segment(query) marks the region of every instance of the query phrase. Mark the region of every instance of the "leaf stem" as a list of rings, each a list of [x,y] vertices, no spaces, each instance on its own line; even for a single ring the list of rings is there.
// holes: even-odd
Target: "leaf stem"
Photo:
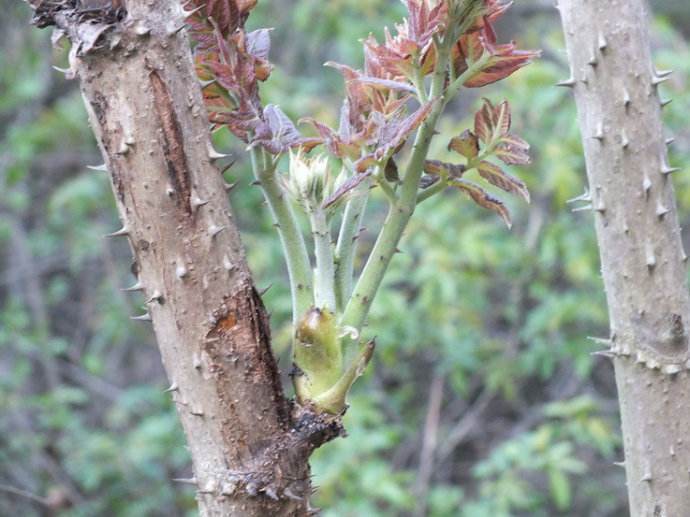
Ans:
[[[352,290],[355,251],[363,217],[368,200],[371,180],[367,179],[356,189],[352,197],[346,204],[336,246],[335,259],[336,264],[335,275],[336,302],[339,310],[343,310],[347,301],[350,297]]]
[[[448,181],[444,178],[440,178],[437,182],[425,189],[419,192],[417,198],[417,205],[418,205],[427,199],[444,190],[449,186]]]
[[[326,309],[331,312],[335,312],[336,308],[335,285],[335,269],[330,227],[325,210],[318,208],[313,208],[310,212],[309,216],[313,234],[315,259],[314,280],[314,305],[320,309]]]
[[[438,60],[431,87],[431,99],[436,103],[430,114],[417,131],[412,154],[407,166],[398,200],[391,204],[386,220],[355,287],[353,294],[342,315],[341,324],[361,330],[390,261],[396,251],[400,239],[415,208],[418,187],[431,140],[434,134],[436,124],[445,104],[441,99],[448,61],[449,50],[445,44],[438,47]]]
[[[430,99],[436,103],[429,116],[417,131],[412,154],[408,163],[399,196],[396,202],[392,203],[381,231],[341,318],[341,324],[361,330],[392,257],[396,253],[398,244],[413,212],[417,204],[419,182],[423,171],[424,162],[428,154],[430,142],[434,135],[437,122],[446,105],[457,93],[464,83],[486,64],[489,57],[486,53],[473,63],[444,90],[444,84],[450,59],[450,49],[445,41],[437,47],[438,58],[431,85]]]
[[[312,288],[312,274],[310,262],[305,242],[292,209],[282,188],[276,176],[275,166],[263,148],[253,147],[250,152],[252,168],[255,177],[260,184],[263,193],[268,205],[279,234],[288,271],[292,299],[293,315],[293,324],[297,324],[300,317],[313,305]]]

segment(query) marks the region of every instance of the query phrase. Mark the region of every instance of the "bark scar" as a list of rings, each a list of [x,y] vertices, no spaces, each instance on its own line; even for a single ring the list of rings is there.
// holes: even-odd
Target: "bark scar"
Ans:
[[[192,209],[190,201],[191,195],[191,184],[189,168],[184,146],[184,137],[169,90],[157,71],[153,70],[149,75],[153,93],[154,106],[162,131],[162,144],[168,177],[175,192],[175,198],[179,208],[184,209],[187,214],[192,214]]]

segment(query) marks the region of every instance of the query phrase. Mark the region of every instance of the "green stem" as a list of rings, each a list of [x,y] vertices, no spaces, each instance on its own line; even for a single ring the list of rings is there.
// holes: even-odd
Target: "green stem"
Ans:
[[[320,208],[315,208],[310,211],[310,221],[312,229],[314,241],[315,262],[314,281],[314,300],[316,307],[334,312],[336,309],[334,259],[331,238],[330,226],[327,219],[326,212]]]
[[[379,186],[386,197],[391,203],[396,203],[397,199],[395,192],[384,176],[379,171],[375,176],[378,187]]]
[[[300,317],[307,312],[313,304],[312,291],[312,272],[306,246],[291,207],[275,174],[275,166],[271,165],[271,160],[263,149],[254,146],[251,151],[251,160],[254,176],[258,180],[278,230],[287,266],[291,291],[293,312],[293,324],[297,324]]]
[[[336,301],[339,310],[343,310],[347,301],[350,297],[352,290],[352,286],[354,266],[354,257],[356,249],[356,244],[361,226],[361,224],[368,200],[371,180],[367,179],[355,191],[353,196],[346,204],[337,243],[335,257],[336,264],[335,279]]]
[[[436,194],[444,190],[448,187],[448,183],[446,179],[440,177],[437,182],[425,189],[418,193],[417,200],[417,205]]]
[[[424,165],[437,122],[446,105],[469,78],[485,65],[489,58],[486,54],[472,64],[446,89],[445,94],[443,89],[449,60],[449,49],[444,43],[438,47],[438,57],[437,66],[432,79],[430,99],[436,103],[428,118],[417,131],[412,155],[408,163],[402,186],[397,202],[392,204],[381,231],[341,318],[341,324],[361,330],[386,271],[417,203],[418,188]]]
[[[432,80],[431,99],[436,103],[428,118],[417,131],[412,155],[408,163],[398,200],[391,205],[382,229],[342,316],[341,323],[361,330],[390,261],[396,250],[401,237],[415,208],[418,187],[431,140],[434,134],[436,124],[445,104],[440,98],[442,93],[449,53],[447,47],[441,46],[438,51],[438,64]]]

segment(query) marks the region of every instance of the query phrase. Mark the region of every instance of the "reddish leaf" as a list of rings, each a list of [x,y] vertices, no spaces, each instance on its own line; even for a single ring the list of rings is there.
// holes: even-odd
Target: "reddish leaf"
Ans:
[[[415,93],[416,91],[410,84],[399,81],[397,81],[368,76],[360,76],[353,80],[355,80],[372,86],[377,89],[390,90],[398,90],[411,93]]]
[[[484,103],[481,109],[475,115],[475,133],[483,143],[488,144],[508,134],[511,124],[511,112],[507,100],[495,107],[488,99],[484,99]]]
[[[261,145],[268,151],[273,154],[278,154],[284,152],[290,148],[297,147],[303,147],[310,149],[322,142],[321,139],[305,139],[299,132],[294,124],[284,112],[278,107],[274,105],[269,105],[264,108],[263,113],[262,122],[255,128],[255,135],[252,145]]]
[[[448,145],[448,149],[456,152],[469,159],[475,158],[479,152],[479,144],[477,136],[472,132],[466,129],[461,135],[451,139]]]
[[[457,76],[463,73],[468,69],[469,64],[477,61],[486,53],[490,56],[481,69],[477,70],[474,74],[466,78],[464,86],[474,88],[490,84],[505,78],[527,64],[541,53],[537,51],[527,51],[517,50],[514,42],[497,45],[494,31],[490,23],[485,22],[480,30],[471,31],[461,36],[457,43],[453,48],[453,65]]]
[[[462,176],[466,170],[465,166],[458,164],[452,164],[436,160],[426,160],[424,164],[424,172],[433,176],[440,176],[448,178],[458,178]]]
[[[488,161],[481,161],[478,167],[479,174],[491,184],[507,192],[519,194],[529,203],[530,199],[529,191],[524,183],[519,179],[505,172],[499,167]]]
[[[508,134],[501,139],[501,143],[497,145],[493,154],[498,158],[507,164],[518,165],[525,165],[530,163],[530,157],[528,152],[530,147],[529,144],[522,139],[514,135]]]
[[[452,185],[458,188],[467,194],[477,204],[482,207],[493,211],[502,217],[502,218],[509,229],[512,227],[512,223],[509,211],[501,201],[494,197],[477,185],[462,179],[458,179],[453,181]]]
[[[332,194],[323,202],[322,208],[327,209],[339,201],[345,196],[355,189],[358,186],[368,177],[372,174],[371,170],[367,171],[367,172],[356,174],[349,178]]]
[[[363,173],[378,164],[378,162],[375,158],[373,154],[368,154],[358,159],[354,164],[355,169],[359,174]]]
[[[259,29],[246,34],[246,46],[248,53],[256,58],[268,61],[271,43],[270,40],[270,29]]]

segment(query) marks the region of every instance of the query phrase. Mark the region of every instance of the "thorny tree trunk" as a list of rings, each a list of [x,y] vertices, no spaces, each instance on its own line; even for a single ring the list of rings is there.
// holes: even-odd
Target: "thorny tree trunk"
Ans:
[[[690,323],[690,297],[686,280],[686,255],[682,247],[671,178],[674,169],[669,166],[662,124],[658,86],[669,74],[655,70],[651,58],[647,13],[643,0],[559,0],[573,76],[560,85],[574,87],[585,151],[590,189],[611,323],[610,353],[614,359],[620,403],[631,514],[635,516],[687,516],[690,508],[690,387],[687,327]]]
[[[201,515],[230,516],[308,515],[310,487],[308,458],[313,449],[340,432],[338,419],[328,421],[302,408],[292,407],[283,394],[275,360],[270,350],[268,318],[253,285],[219,172],[212,163],[217,156],[210,143],[206,115],[182,23],[182,10],[174,0],[131,0],[124,6],[119,3],[84,6],[75,0],[63,0],[59,3],[37,2],[35,21],[39,26],[56,25],[72,42],[70,74],[78,76],[94,132],[106,162],[124,228],[114,235],[127,236],[133,250],[138,281],[132,290],[143,290],[174,398],[190,449]]]

